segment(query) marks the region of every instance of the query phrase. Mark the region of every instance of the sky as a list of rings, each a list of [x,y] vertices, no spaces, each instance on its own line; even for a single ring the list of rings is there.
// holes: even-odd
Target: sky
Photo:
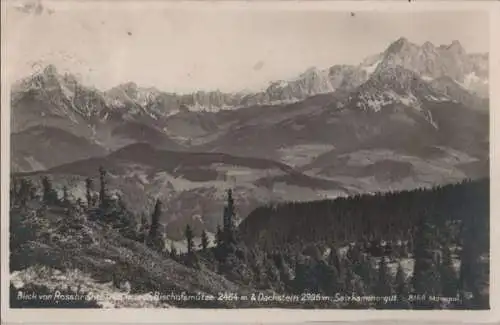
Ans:
[[[191,9],[179,7],[129,7],[116,4],[93,7],[59,5],[50,3],[44,7],[8,7],[4,26],[7,43],[8,71],[11,80],[29,75],[33,70],[50,63],[55,64],[59,71],[74,73],[86,84],[105,90],[122,83],[132,81],[143,87],[155,87],[164,91],[187,92],[198,90],[253,91],[265,88],[270,81],[293,78],[310,67],[324,68],[337,64],[358,64],[366,57],[384,51],[390,43],[401,37],[418,44],[429,41],[436,45],[447,44],[458,39],[467,52],[489,52],[488,15],[484,12],[390,12],[356,11],[353,16],[350,11],[295,11]]]

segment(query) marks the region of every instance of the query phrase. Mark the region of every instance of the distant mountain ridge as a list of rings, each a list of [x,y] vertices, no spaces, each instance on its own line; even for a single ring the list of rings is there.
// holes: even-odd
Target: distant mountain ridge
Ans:
[[[296,102],[314,95],[334,92],[338,90],[350,91],[365,82],[376,71],[397,66],[401,66],[418,74],[427,81],[446,76],[454,80],[468,90],[481,97],[488,97],[488,54],[468,54],[457,40],[448,45],[435,46],[428,41],[421,46],[411,43],[405,38],[401,38],[390,45],[385,51],[367,58],[358,65],[335,65],[323,71],[312,66],[294,79],[272,81],[266,89],[260,92],[250,93],[239,92],[235,93],[225,93],[218,91],[199,91],[189,94],[179,94],[162,91],[155,88],[143,88],[132,82],[122,84],[105,91],[90,89],[79,85],[75,77],[69,74],[59,75],[54,65],[49,65],[41,72],[20,82],[14,87],[13,92],[21,92],[42,86],[54,89],[59,87],[67,99],[73,102],[75,108],[84,115],[98,114],[103,105],[115,110],[127,108],[130,114],[138,114],[140,110],[156,119],[177,113],[181,110],[208,111],[212,112],[227,109],[232,109],[255,105],[269,105]]]
[[[162,97],[166,105],[174,105],[178,110],[182,106],[194,110],[205,110],[210,111],[242,107],[253,105],[288,103],[299,101],[314,95],[329,93],[339,90],[350,91],[369,79],[373,72],[391,67],[401,66],[420,75],[426,81],[447,76],[468,90],[482,97],[488,97],[488,54],[468,54],[458,41],[454,41],[449,45],[434,46],[431,42],[427,42],[420,46],[411,43],[405,38],[401,38],[389,46],[384,52],[368,57],[358,65],[336,65],[324,70],[313,67],[308,69],[294,79],[273,81],[264,91],[251,94],[240,93],[226,94],[218,91],[210,92],[198,92],[188,95],[180,95],[161,93],[155,90],[148,93],[155,101]],[[135,92],[148,91],[134,85]]]
[[[145,138],[137,134],[122,134],[117,140],[113,129],[126,123],[147,125],[147,134],[157,133],[157,143],[165,142],[167,147],[174,141],[191,139],[193,132],[180,136],[171,130],[171,117],[180,114],[186,115],[183,121],[202,129],[193,133],[197,135],[217,130],[213,116],[189,116],[185,113],[202,111],[210,113],[259,106],[287,105],[300,102],[314,96],[323,95],[341,96],[357,91],[358,87],[368,87],[365,83],[373,83],[373,75],[386,75],[398,67],[413,72],[425,82],[432,85],[434,91],[451,100],[462,101],[473,108],[487,106],[488,84],[488,54],[467,54],[458,41],[437,47],[428,42],[420,46],[410,43],[406,38],[401,38],[390,45],[384,52],[368,57],[358,65],[336,65],[324,70],[310,68],[293,80],[280,80],[272,82],[265,91],[254,93],[230,93],[200,91],[190,94],[178,94],[161,91],[155,88],[143,88],[132,82],[126,83],[105,91],[81,85],[72,74],[59,74],[55,66],[50,65],[41,71],[14,84],[12,88],[12,132],[19,132],[40,124],[40,119],[44,120],[44,125],[61,128],[78,136],[90,139],[97,144],[113,149]]]

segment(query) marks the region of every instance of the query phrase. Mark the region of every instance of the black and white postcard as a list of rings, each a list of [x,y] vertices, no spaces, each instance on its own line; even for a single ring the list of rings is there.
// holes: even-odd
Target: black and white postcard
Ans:
[[[198,315],[200,322],[217,319],[216,310],[229,314],[227,321],[240,321],[280,310],[280,319],[298,320],[305,314],[333,320],[339,315],[401,315],[421,319],[420,313],[439,317],[438,309],[460,319],[479,319],[493,310],[495,292],[491,282],[494,230],[493,140],[494,85],[499,86],[493,70],[498,59],[493,18],[498,11],[498,3],[343,3],[182,3],[143,1],[68,1],[24,2],[2,2],[2,299],[7,315],[50,315],[59,320],[73,310],[88,315],[105,308],[114,322],[131,310],[146,314],[153,309],[162,311],[161,321],[180,320]]]

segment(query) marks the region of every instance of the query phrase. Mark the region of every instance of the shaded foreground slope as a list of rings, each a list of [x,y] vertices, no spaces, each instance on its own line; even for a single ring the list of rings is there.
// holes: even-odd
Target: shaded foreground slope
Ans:
[[[108,224],[90,220],[88,215],[78,209],[70,210],[55,206],[46,207],[38,202],[33,201],[24,206],[14,206],[11,211],[11,254],[10,261],[11,283],[17,290],[42,289],[48,292],[65,289],[68,284],[68,290],[91,293],[95,296],[101,295],[97,305],[108,307],[145,307],[166,306],[227,307],[229,303],[212,301],[156,300],[150,297],[157,292],[163,295],[171,293],[193,295],[200,293],[217,297],[218,292],[241,292],[242,288],[210,270],[196,270],[185,266],[171,259],[168,255],[156,252],[139,242],[126,238]],[[22,301],[13,300],[10,306],[19,307]]]

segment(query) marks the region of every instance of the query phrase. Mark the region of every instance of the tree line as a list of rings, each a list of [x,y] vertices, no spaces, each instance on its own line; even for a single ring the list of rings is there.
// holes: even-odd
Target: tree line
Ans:
[[[440,229],[454,228],[467,222],[474,225],[478,248],[483,251],[489,250],[489,238],[481,234],[489,234],[489,179],[475,181],[465,180],[459,183],[425,189],[421,188],[406,191],[356,195],[327,200],[303,202],[286,202],[260,207],[254,210],[239,226],[242,239],[249,245],[257,245],[262,248],[272,250],[273,248],[312,242],[335,242],[343,245],[358,241],[370,243],[384,241],[394,243],[400,241],[414,242],[419,221],[423,216],[427,217]],[[460,236],[452,234],[450,241],[460,240]],[[454,241],[449,244],[460,244]]]

